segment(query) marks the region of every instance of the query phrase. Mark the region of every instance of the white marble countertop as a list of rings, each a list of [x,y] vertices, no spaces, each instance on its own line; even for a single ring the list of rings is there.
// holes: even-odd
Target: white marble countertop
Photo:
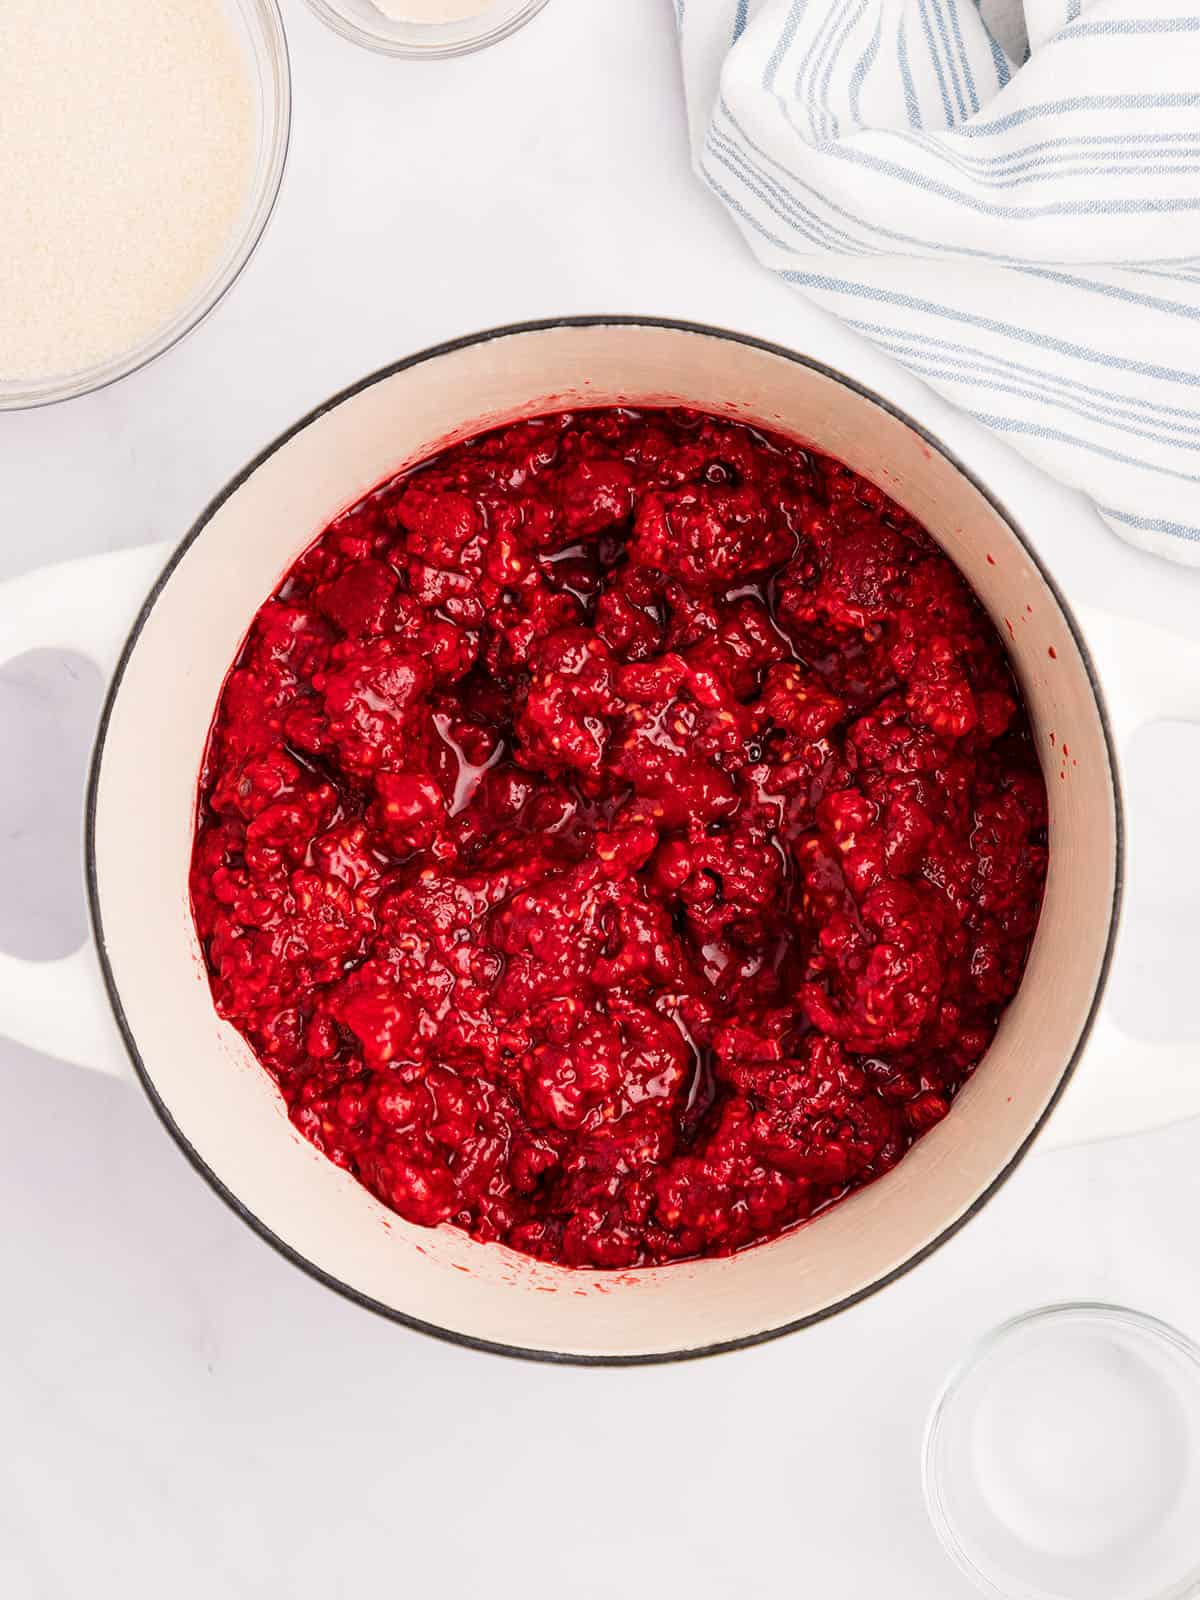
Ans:
[[[1136,1304],[1200,1335],[1195,1217],[1200,1211],[1200,1121],[1092,1147],[1033,1155],[974,1223],[910,1276],[832,1322],[760,1349],[698,1363],[629,1371],[560,1370],[471,1354],[401,1330],[343,1302],[271,1254],[193,1175],[137,1091],[0,1043],[5,1155],[0,1164],[0,1428],[0,1593],[8,1600],[75,1600],[80,1594],[309,1600],[429,1590],[440,1595],[773,1597],[784,1593],[968,1598],[923,1517],[917,1456],[924,1417],[942,1377],[976,1336],[1015,1311],[1055,1299],[1093,1297]],[[326,32],[297,0],[285,0],[296,95],[294,141],[278,212],[242,282],[200,332],[151,368],[98,395],[40,412],[0,417],[0,579],[52,560],[180,535],[226,478],[289,422],[333,390],[408,350],[495,323],[576,311],[650,311],[734,325],[833,359],[852,337],[755,267],[719,209],[690,177],[667,0],[555,0],[526,31],[489,53],[450,64],[408,64],[372,57]],[[83,934],[77,851],[80,773],[100,691],[94,673],[60,657],[27,659],[0,670],[0,946],[28,955],[64,954]],[[1119,1016],[1198,1035],[1191,1002],[1199,945],[1188,910],[1200,872],[1192,817],[1200,740],[1162,728],[1142,735],[1131,783],[1147,839],[1131,895],[1132,953],[1113,981]],[[1166,567],[1081,522],[1067,538],[1047,528],[1042,551],[1070,592],[1194,629],[1200,574]],[[901,400],[914,382],[879,357],[876,385]]]

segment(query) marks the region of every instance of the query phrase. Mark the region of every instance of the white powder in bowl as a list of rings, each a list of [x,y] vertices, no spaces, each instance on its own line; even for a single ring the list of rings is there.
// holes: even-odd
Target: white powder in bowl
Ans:
[[[199,292],[227,251],[249,193],[256,142],[256,113],[248,62],[222,0],[0,0],[0,379],[39,378],[71,373],[132,349],[163,326]]]
[[[491,0],[374,0],[377,9],[390,19],[428,24],[435,24],[461,21],[483,15],[489,8]]]

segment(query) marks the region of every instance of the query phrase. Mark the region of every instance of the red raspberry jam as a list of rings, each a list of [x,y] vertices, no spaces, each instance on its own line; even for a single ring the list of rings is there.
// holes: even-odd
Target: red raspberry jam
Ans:
[[[571,1266],[620,1268],[730,1252],[795,1224],[890,1168],[949,1105],[986,1048],[1019,981],[1038,915],[1046,866],[1046,797],[1024,710],[997,633],[955,569],[907,514],[844,465],[745,426],[692,412],[612,409],[539,417],[468,441],[383,485],[332,522],[259,612],[221,695],[204,767],[190,886],[217,1009],[239,1029],[278,1084],[296,1127],[400,1215]]]

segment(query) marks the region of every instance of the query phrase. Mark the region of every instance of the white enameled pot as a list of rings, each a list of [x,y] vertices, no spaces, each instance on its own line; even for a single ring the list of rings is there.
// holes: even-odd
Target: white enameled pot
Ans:
[[[128,1055],[163,1121],[200,1172],[262,1236],[328,1285],[399,1321],[476,1346],[555,1359],[619,1363],[700,1354],[751,1343],[825,1316],[885,1284],[945,1239],[996,1190],[1044,1124],[1059,1141],[1097,1137],[1200,1111],[1200,1071],[1185,1049],[1125,1039],[1098,1009],[1115,937],[1122,876],[1123,828],[1115,752],[1142,721],[1200,714],[1200,648],[1170,633],[1072,609],[1047,578],[1036,555],[1038,529],[1015,527],[996,484],[981,484],[924,429],[842,375],[784,350],[715,329],[612,317],[513,327],[437,348],[370,377],[303,420],[231,482],[180,544],[93,558],[31,575],[0,590],[0,651],[6,658],[38,645],[83,650],[114,672],[93,760],[86,828],[86,867],[96,946],[54,963],[0,959],[0,1030],[61,1058],[121,1072]],[[199,767],[218,692],[252,616],[293,560],[333,516],[381,480],[452,441],[502,422],[563,407],[686,404],[779,430],[843,460],[887,491],[931,531],[980,595],[1008,645],[1032,718],[1050,799],[1050,860],[1044,907],[1023,982],[988,1053],[949,1113],[891,1173],[805,1226],[732,1258],[610,1274],[547,1267],[444,1227],[431,1232],[405,1223],[308,1144],[289,1124],[276,1089],[237,1033],[215,1015],[188,904],[187,877]]]

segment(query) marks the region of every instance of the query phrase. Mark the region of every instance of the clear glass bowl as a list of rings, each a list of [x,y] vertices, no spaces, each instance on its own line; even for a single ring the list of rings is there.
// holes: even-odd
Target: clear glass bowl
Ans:
[[[475,51],[500,41],[519,29],[541,10],[548,0],[492,0],[480,14],[449,22],[427,23],[390,19],[369,0],[307,0],[310,7],[320,19],[341,36],[377,52],[408,58],[446,58]]]
[[[924,1489],[930,1518],[948,1553],[982,1591],[1001,1600],[1183,1600],[1200,1586],[1200,1349],[1175,1329],[1144,1314],[1109,1305],[1082,1303],[1052,1306],[1017,1317],[986,1336],[949,1380],[931,1414],[924,1448]]]
[[[250,66],[257,116],[253,174],[239,223],[231,235],[224,255],[197,293],[166,323],[140,343],[101,362],[74,371],[25,379],[0,379],[0,411],[28,408],[76,397],[105,386],[141,368],[181,340],[211,312],[240,275],[261,238],[275,204],[285,166],[291,119],[290,68],[284,27],[277,0],[226,0],[229,15],[237,28]]]

